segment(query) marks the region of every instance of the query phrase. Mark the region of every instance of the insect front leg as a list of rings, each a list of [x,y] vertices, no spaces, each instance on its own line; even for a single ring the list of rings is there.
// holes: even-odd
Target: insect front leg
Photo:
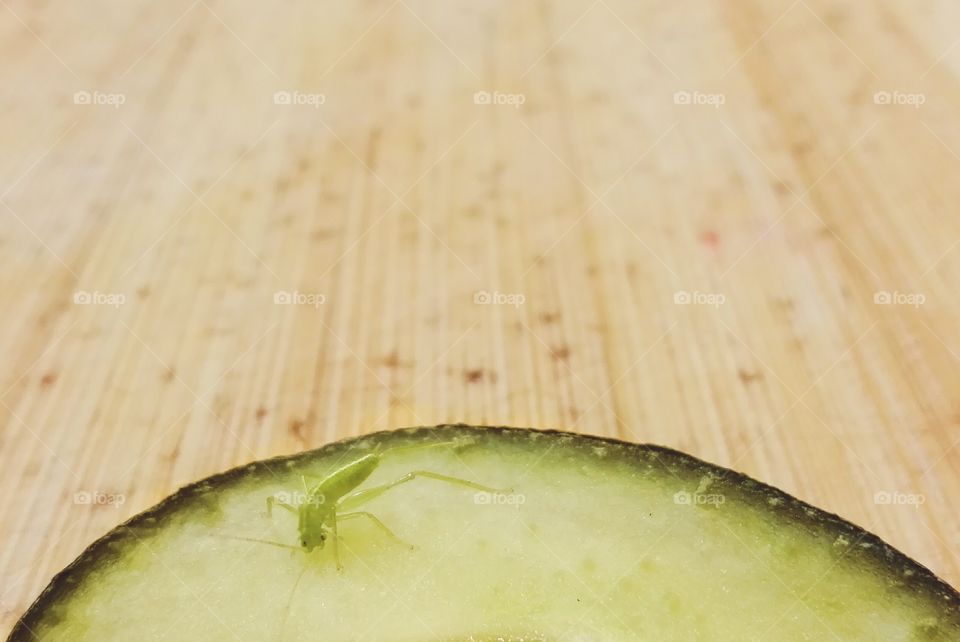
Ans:
[[[266,511],[268,517],[272,517],[272,509],[275,504],[285,509],[294,514],[297,514],[297,509],[293,506],[279,499],[275,496],[270,496],[266,498]]]
[[[409,544],[400,538],[379,519],[371,513],[364,511],[350,512],[352,513],[338,514],[337,520],[343,520],[360,517],[365,517],[374,523],[380,530],[397,543],[409,548],[412,550],[416,547],[413,545]]]

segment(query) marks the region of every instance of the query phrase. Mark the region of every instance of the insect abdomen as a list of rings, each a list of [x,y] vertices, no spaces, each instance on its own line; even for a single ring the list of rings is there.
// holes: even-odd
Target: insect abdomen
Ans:
[[[367,454],[335,471],[322,481],[318,488],[324,495],[325,501],[329,503],[336,502],[344,495],[352,491],[369,477],[379,464],[380,459],[378,455],[372,454]]]

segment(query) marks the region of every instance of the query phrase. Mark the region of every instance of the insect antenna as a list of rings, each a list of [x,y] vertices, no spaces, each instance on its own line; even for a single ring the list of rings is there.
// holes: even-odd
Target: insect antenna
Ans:
[[[295,546],[272,541],[249,537],[217,534],[212,536],[219,538],[258,543],[298,551],[303,551],[300,547]]]
[[[309,567],[305,565],[303,569],[299,574],[295,582],[288,598],[283,618],[280,629],[280,634],[277,640],[282,640],[289,617],[293,599],[299,584]]]

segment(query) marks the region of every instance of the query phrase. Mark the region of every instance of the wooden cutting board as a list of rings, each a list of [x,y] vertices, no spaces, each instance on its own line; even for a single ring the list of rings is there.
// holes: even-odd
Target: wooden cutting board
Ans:
[[[52,576],[94,539],[183,484],[238,464],[380,429],[458,421],[567,429],[666,445],[748,473],[874,531],[954,584],[960,584],[960,331],[960,180],[960,4],[942,1],[743,0],[725,3],[371,0],[363,2],[306,1],[36,2],[4,0],[0,4],[0,254],[0,482],[0,602],[3,634]]]

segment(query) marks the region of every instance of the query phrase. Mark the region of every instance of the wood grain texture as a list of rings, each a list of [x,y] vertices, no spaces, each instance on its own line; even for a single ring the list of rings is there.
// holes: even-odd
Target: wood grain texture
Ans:
[[[960,216],[960,83],[960,4],[943,0],[882,0],[865,7],[850,0],[463,2],[458,0],[85,2],[4,0],[0,2],[0,308],[0,482],[0,634],[5,632],[52,576],[98,535],[190,481],[241,463],[384,428],[457,421],[567,429],[671,446],[750,474],[874,531],[954,584],[960,586],[960,332]]]

